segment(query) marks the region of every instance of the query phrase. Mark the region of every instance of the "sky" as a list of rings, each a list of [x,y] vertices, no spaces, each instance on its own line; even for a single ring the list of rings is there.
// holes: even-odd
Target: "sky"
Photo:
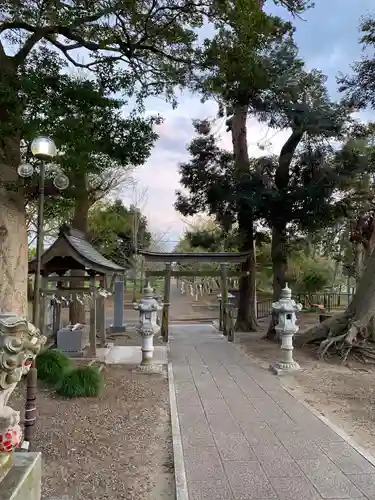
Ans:
[[[148,219],[150,228],[155,237],[166,250],[172,250],[183,233],[187,223],[180,214],[175,211],[173,206],[176,198],[175,192],[179,189],[178,165],[190,158],[185,148],[194,136],[192,124],[192,119],[215,119],[218,107],[212,102],[202,104],[199,97],[184,91],[178,98],[178,107],[173,109],[161,99],[155,98],[147,100],[147,114],[159,113],[165,120],[157,129],[159,138],[149,159],[145,165],[137,169],[134,174],[138,186],[136,194],[129,189],[123,193],[124,202],[130,203],[137,194],[147,192],[147,197],[143,197],[142,208]],[[336,77],[339,72],[349,73],[352,62],[360,59],[361,55],[358,26],[361,17],[375,12],[374,0],[315,0],[315,8],[304,14],[302,19],[294,20],[296,28],[295,40],[299,48],[301,57],[305,60],[307,67],[320,69],[328,76],[327,85],[332,98],[337,98]],[[278,153],[288,133],[271,131],[253,119],[248,122],[249,153],[253,156],[259,156],[263,153]],[[220,137],[221,146],[231,149],[231,137],[225,131],[224,120],[218,120],[213,129]],[[268,0],[265,7],[268,12],[284,17],[288,17],[284,10],[274,6],[272,1]],[[265,147],[263,151],[258,148],[258,143]]]

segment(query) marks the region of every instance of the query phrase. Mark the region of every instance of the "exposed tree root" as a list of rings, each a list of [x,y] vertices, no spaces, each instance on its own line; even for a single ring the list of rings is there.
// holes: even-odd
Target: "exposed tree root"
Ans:
[[[370,341],[371,337],[368,333],[367,328],[363,328],[359,322],[354,319],[348,312],[331,318],[327,320],[297,337],[295,344],[297,348],[309,344],[317,345],[315,349],[319,359],[326,359],[333,356],[339,356],[343,365],[347,362],[349,357],[361,362],[368,364],[375,364],[375,343]]]
[[[360,338],[353,342],[348,342],[349,331],[334,337],[330,336],[322,340],[321,339],[311,342],[318,345],[312,349],[316,351],[318,359],[327,359],[337,355],[340,359],[343,365],[347,362],[349,357],[357,361],[367,364],[375,364],[375,344],[368,339]]]
[[[344,334],[337,337],[333,337],[333,338],[329,336],[324,340],[320,343],[317,354],[319,358],[324,358],[324,357],[327,352],[334,344],[339,342],[345,339],[346,335],[347,334]]]

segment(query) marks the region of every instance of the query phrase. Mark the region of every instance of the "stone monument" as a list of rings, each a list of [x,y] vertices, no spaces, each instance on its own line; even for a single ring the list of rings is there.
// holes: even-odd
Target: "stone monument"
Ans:
[[[286,282],[285,288],[282,290],[280,299],[272,304],[272,310],[278,314],[278,323],[275,328],[279,339],[281,338],[281,349],[283,353],[283,359],[272,365],[270,365],[270,369],[277,374],[298,370],[300,367],[298,363],[293,359],[293,337],[298,332],[299,328],[296,323],[296,313],[302,309],[302,305],[295,302],[292,298],[292,293]]]
[[[138,331],[142,337],[142,359],[141,364],[137,367],[137,371],[148,373],[162,373],[162,365],[157,365],[153,363],[153,354],[154,350],[153,341],[154,335],[160,332],[160,326],[157,321],[158,313],[163,307],[163,304],[156,299],[153,289],[149,282],[144,291],[144,297],[138,302],[133,303],[134,309],[139,311],[139,322]]]
[[[0,500],[18,499],[39,500],[41,493],[41,460],[40,453],[27,453],[23,452],[13,453],[22,445],[22,430],[20,424],[20,414],[7,405],[9,398],[22,377],[28,373],[33,361],[46,341],[46,337],[42,336],[37,328],[26,320],[10,313],[0,315]]]

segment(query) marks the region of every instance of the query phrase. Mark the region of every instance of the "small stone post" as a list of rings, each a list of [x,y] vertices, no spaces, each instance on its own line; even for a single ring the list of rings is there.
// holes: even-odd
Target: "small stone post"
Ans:
[[[124,308],[125,286],[125,279],[123,276],[119,276],[114,283],[114,316],[113,323],[110,327],[110,331],[113,333],[122,333],[126,331],[126,327],[124,323]]]
[[[235,297],[234,295],[228,292],[227,296],[228,300],[227,306],[227,317],[225,322],[224,315],[224,310],[222,297],[221,293],[217,294],[217,299],[219,303],[219,331],[222,331],[224,336],[228,335],[228,330],[230,330],[230,322],[233,318],[233,314],[234,302],[232,301]],[[232,328],[232,334],[228,336],[228,341],[234,341],[233,332]],[[224,324],[228,324],[225,332],[224,331]],[[229,317],[231,314],[231,318]]]
[[[222,296],[220,292],[218,295],[217,293],[217,299],[219,303],[219,331],[223,332],[223,315],[222,300]]]
[[[278,323],[275,328],[276,331],[281,339],[281,349],[283,353],[283,359],[272,365],[270,365],[270,369],[277,374],[298,370],[300,367],[298,363],[293,359],[293,338],[300,328],[296,324],[296,313],[302,309],[302,305],[295,302],[292,298],[292,293],[286,282],[285,288],[282,290],[280,299],[272,304],[273,311],[278,314]]]
[[[162,373],[162,366],[153,364],[153,351],[154,353],[153,339],[154,335],[160,332],[160,327],[157,321],[158,312],[163,308],[163,304],[157,301],[152,288],[149,283],[144,292],[144,297],[137,303],[133,303],[134,309],[139,311],[139,319],[140,321],[138,330],[142,337],[142,359],[141,364],[137,367],[137,371],[145,373]]]

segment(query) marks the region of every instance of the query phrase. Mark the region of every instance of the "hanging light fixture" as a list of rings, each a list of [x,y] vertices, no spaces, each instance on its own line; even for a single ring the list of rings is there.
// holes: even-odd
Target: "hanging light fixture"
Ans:
[[[20,165],[17,170],[18,175],[23,178],[27,178],[32,176],[34,172],[34,168],[31,164],[27,163]]]
[[[61,173],[59,173],[54,177],[53,182],[54,186],[61,191],[67,189],[69,185],[69,179],[65,174]]]

